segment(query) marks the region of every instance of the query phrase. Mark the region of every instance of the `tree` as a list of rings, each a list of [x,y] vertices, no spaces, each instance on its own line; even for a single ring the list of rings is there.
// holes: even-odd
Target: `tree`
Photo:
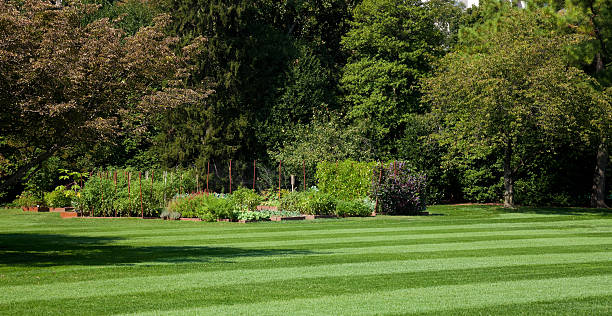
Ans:
[[[56,153],[109,139],[126,131],[139,132],[139,123],[169,108],[200,101],[208,95],[206,91],[183,89],[188,58],[176,55],[172,47],[177,40],[166,36],[163,31],[169,21],[168,16],[158,16],[152,26],[144,28],[131,36],[112,26],[107,18],[83,24],[84,17],[95,11],[95,7],[74,2],[59,9],[44,0],[23,1],[4,1],[0,3],[0,102],[2,106],[0,132],[1,159],[9,162],[0,181],[0,191],[19,180]]]
[[[432,70],[432,63],[444,54],[448,48],[448,32],[456,28],[452,15],[446,14],[441,19],[441,6],[459,11],[451,1],[430,1],[426,2],[418,0],[401,1],[397,0],[365,0],[356,7],[351,29],[342,40],[343,48],[350,53],[348,61],[344,68],[340,84],[344,91],[348,117],[356,124],[361,124],[374,145],[377,155],[396,155],[395,142],[403,136],[407,121],[405,116],[410,113],[424,113],[428,109],[421,107],[418,81]]]
[[[514,207],[514,184],[517,173],[529,159],[530,155],[542,151],[553,152],[558,145],[589,140],[592,135],[591,118],[606,101],[601,96],[597,83],[579,69],[569,66],[563,49],[576,40],[550,31],[555,29],[554,19],[540,11],[509,10],[500,17],[496,29],[484,28],[479,30],[479,36],[468,45],[462,46],[463,50],[449,54],[443,58],[433,77],[424,81],[425,98],[441,121],[439,141],[450,150],[446,160],[462,160],[461,156],[474,157],[498,156],[503,164],[504,202],[505,207]]]
[[[566,8],[559,13],[564,25],[578,33],[587,35],[588,39],[577,45],[572,52],[573,56],[584,68],[590,74],[599,81],[603,87],[612,87],[612,39],[612,2],[605,0],[568,0],[565,4]],[[609,115],[604,112],[599,118],[599,128],[597,152],[592,185],[591,207],[607,207],[605,202],[606,174],[610,158],[609,153],[610,140],[612,139]]]

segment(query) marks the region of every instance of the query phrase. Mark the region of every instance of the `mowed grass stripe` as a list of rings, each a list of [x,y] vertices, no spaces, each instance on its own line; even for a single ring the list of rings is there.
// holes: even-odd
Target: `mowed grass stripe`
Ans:
[[[593,296],[612,295],[612,274],[598,276],[496,282],[406,289],[391,291],[377,291],[369,293],[342,295],[332,295],[324,297],[287,300],[278,300],[249,304],[219,305],[202,308],[175,310],[154,311],[132,314],[135,315],[244,315],[253,313],[271,315],[336,315],[340,314],[351,315],[369,315],[411,313],[434,311],[450,311],[462,308],[472,308],[517,303],[523,303],[581,298]]]
[[[179,262],[171,260],[159,262],[146,262],[128,265],[102,266],[91,266],[60,270],[52,269],[37,269],[8,272],[1,270],[4,286],[36,284],[48,284],[60,282],[73,282],[125,278],[130,278],[143,275],[151,276],[168,275],[176,275],[198,271],[222,271],[254,269],[258,271],[262,269],[273,269],[295,267],[353,263],[374,262],[384,265],[386,261],[437,259],[445,259],[475,257],[529,255],[559,254],[579,252],[604,252],[612,250],[612,245],[608,244],[601,245],[575,246],[570,247],[560,246],[522,248],[504,248],[488,249],[487,251],[475,250],[397,253],[377,253],[345,254],[336,256],[318,255],[281,257],[258,261],[250,261],[246,256],[247,261],[237,260],[230,258],[219,258],[212,260],[206,257],[181,258]]]
[[[492,231],[457,232],[436,232],[425,234],[357,234],[339,237],[335,236],[319,236],[313,237],[306,235],[289,238],[280,237],[270,238],[264,238],[254,241],[248,238],[240,239],[222,240],[213,240],[203,239],[197,235],[176,237],[170,240],[167,236],[156,236],[146,237],[146,243],[153,243],[157,245],[171,245],[179,243],[197,245],[206,245],[220,247],[238,247],[243,248],[268,247],[281,247],[303,245],[319,245],[364,242],[374,242],[392,240],[396,242],[414,240],[426,242],[431,239],[452,239],[474,237],[487,237],[492,238],[506,236],[552,236],[557,235],[560,237],[564,235],[577,234],[612,233],[612,225],[607,227],[589,228],[568,228],[560,230],[555,229],[541,230],[524,230]],[[137,244],[145,242],[144,240],[137,238],[132,238],[128,240],[118,240],[112,243],[116,245],[133,244]]]
[[[461,225],[431,226],[415,226],[359,228],[329,229],[327,225],[316,230],[284,230],[278,231],[271,226],[269,231],[262,231],[252,232],[247,230],[239,231],[233,231],[213,232],[205,231],[201,228],[177,229],[163,229],[156,231],[153,237],[149,230],[140,229],[135,231],[124,231],[119,235],[115,232],[95,233],[94,236],[115,236],[128,237],[132,240],[145,240],[171,236],[180,240],[187,240],[196,233],[199,240],[225,240],[251,238],[289,237],[318,236],[325,238],[332,236],[359,234],[385,234],[389,233],[422,234],[432,233],[444,231],[449,233],[491,230],[518,230],[527,228],[535,230],[540,229],[592,228],[600,227],[609,228],[612,224],[612,220],[598,219],[597,220],[540,222],[502,223]]]
[[[3,217],[0,227],[5,232],[21,233],[25,231],[42,233],[47,232],[57,233],[58,229],[64,233],[83,233],[119,235],[129,236],[140,231],[169,232],[198,232],[204,234],[267,232],[271,230],[279,232],[285,231],[289,232],[298,230],[306,232],[321,230],[321,222],[284,223],[253,223],[246,225],[242,225],[234,223],[203,223],[181,222],[168,222],[145,220],[134,218],[106,219],[59,219],[57,214],[29,214],[19,211],[2,211],[10,215]],[[375,218],[368,218],[362,219],[354,218],[335,220],[322,220],[325,224],[324,230],[340,229],[359,229],[359,227],[376,228],[389,228],[393,226],[403,227],[407,226],[420,228],[471,225],[480,225],[518,223],[541,223],[545,225],[549,223],[558,222],[577,223],[594,221],[591,216],[540,215],[534,214],[534,217],[527,217],[522,213],[503,213],[499,214],[491,214],[484,218],[470,219],[450,216],[424,218],[396,217],[379,216]],[[49,222],[53,223],[53,227],[49,227]],[[457,225],[458,221],[465,224]],[[22,221],[27,216],[27,222]],[[611,221],[606,218],[602,221]]]
[[[0,304],[0,311],[14,315],[24,315],[33,310],[44,311],[48,314],[65,314],[69,311],[85,312],[94,315],[158,310],[181,309],[218,305],[245,304],[266,301],[321,297],[332,295],[367,293],[374,291],[389,291],[409,288],[489,282],[556,278],[612,274],[612,266],[607,267],[596,264],[547,265],[484,268],[444,271],[431,271],[427,273],[404,273],[357,276],[347,276],[301,279],[294,279],[289,282],[279,281],[200,288],[196,288],[185,291],[161,291],[115,295],[103,293],[95,297],[54,300],[42,300],[4,304]]]
[[[185,274],[128,278],[68,283],[56,283],[47,285],[13,286],[2,287],[0,295],[0,304],[33,300],[43,297],[47,299],[78,298],[92,297],[101,293],[126,294],[137,292],[168,290],[187,290],[192,288],[209,287],[224,285],[265,282],[306,278],[341,276],[368,275],[467,269],[493,267],[502,267],[545,264],[563,264],[593,262],[599,262],[603,264],[612,264],[612,252],[502,256],[463,258],[387,261],[383,264],[376,262],[354,263],[255,270],[257,269],[189,273]]]

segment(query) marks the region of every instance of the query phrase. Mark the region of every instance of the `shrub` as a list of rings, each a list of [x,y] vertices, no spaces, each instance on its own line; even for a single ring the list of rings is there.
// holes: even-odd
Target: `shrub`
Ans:
[[[372,178],[372,171],[375,165],[375,162],[359,162],[351,160],[346,160],[339,162],[322,162],[317,165],[316,177],[318,181],[318,186],[321,192],[329,194],[334,198],[348,201],[367,197],[370,191]]]
[[[279,202],[279,209],[283,211],[299,213],[303,213],[306,209],[306,192],[300,192],[294,191],[282,196]]]
[[[382,172],[380,166],[375,167],[374,174],[376,179],[372,181],[372,186],[373,198],[377,197],[381,211],[389,214],[416,215],[420,212],[426,210],[426,195],[425,197],[426,178],[424,174],[411,170],[405,162],[394,162],[382,167]],[[378,176],[382,173],[380,187],[378,184]]]
[[[334,214],[336,207],[336,200],[329,194],[323,193],[319,191],[315,191],[311,190],[306,192],[305,197],[304,205],[303,214],[316,215],[329,215]]]
[[[374,206],[369,198],[366,198],[361,200],[345,201],[338,201],[336,207],[335,211],[336,215],[343,217],[353,216],[357,216],[362,217],[371,216],[374,209]]]
[[[238,210],[243,211],[255,211],[258,205],[263,201],[263,197],[254,192],[250,189],[240,188],[232,193],[231,197],[235,204]]]
[[[72,206],[72,201],[76,198],[76,194],[74,191],[63,186],[58,186],[52,191],[44,194],[44,200],[47,206],[52,207],[63,207]]]
[[[16,199],[15,204],[21,207],[26,207],[35,206],[41,204],[35,196],[31,193],[27,191],[25,191],[20,194],[20,196]]]
[[[236,219],[235,211],[237,206],[231,198],[221,197],[213,195],[206,195],[201,193],[184,196],[179,196],[169,202],[167,210],[180,213],[183,218],[199,218],[206,221],[212,221],[225,218],[232,219]]]

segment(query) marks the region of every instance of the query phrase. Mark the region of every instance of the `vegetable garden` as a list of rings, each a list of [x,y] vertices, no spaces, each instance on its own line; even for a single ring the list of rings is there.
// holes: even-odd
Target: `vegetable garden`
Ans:
[[[322,162],[317,164],[314,176],[314,185],[308,187],[305,166],[303,170],[301,185],[296,186],[295,175],[284,175],[281,162],[278,166],[278,182],[275,188],[271,186],[269,168],[253,166],[251,180],[236,171],[232,172],[232,161],[228,165],[228,174],[210,171],[210,166],[203,175],[196,170],[167,171],[99,170],[73,176],[74,182],[70,185],[57,187],[54,191],[41,194],[45,198],[38,202],[32,194],[24,193],[18,203],[25,209],[30,206],[57,207],[73,207],[78,216],[97,217],[126,217],[161,218],[169,220],[186,219],[209,221],[247,221],[359,216],[371,216],[377,213],[412,215],[422,214],[426,207],[425,176],[411,169],[407,163],[394,161],[386,163],[366,162],[346,160],[338,162]],[[286,187],[286,179],[291,179],[291,188]],[[250,189],[245,186],[246,182],[252,183]]]

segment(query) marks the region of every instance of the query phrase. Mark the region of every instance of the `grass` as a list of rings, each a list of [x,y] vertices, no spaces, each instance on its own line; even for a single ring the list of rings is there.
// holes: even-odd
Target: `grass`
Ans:
[[[492,206],[463,206],[434,206],[428,210],[441,216],[360,218],[279,223],[205,223],[131,219],[60,219],[58,214],[35,214],[12,210],[0,210],[0,314],[18,315],[39,314],[85,315],[118,314],[196,315],[217,314],[424,314],[521,314],[546,315],[571,314],[612,315],[612,212],[577,208],[524,208],[508,211]]]

